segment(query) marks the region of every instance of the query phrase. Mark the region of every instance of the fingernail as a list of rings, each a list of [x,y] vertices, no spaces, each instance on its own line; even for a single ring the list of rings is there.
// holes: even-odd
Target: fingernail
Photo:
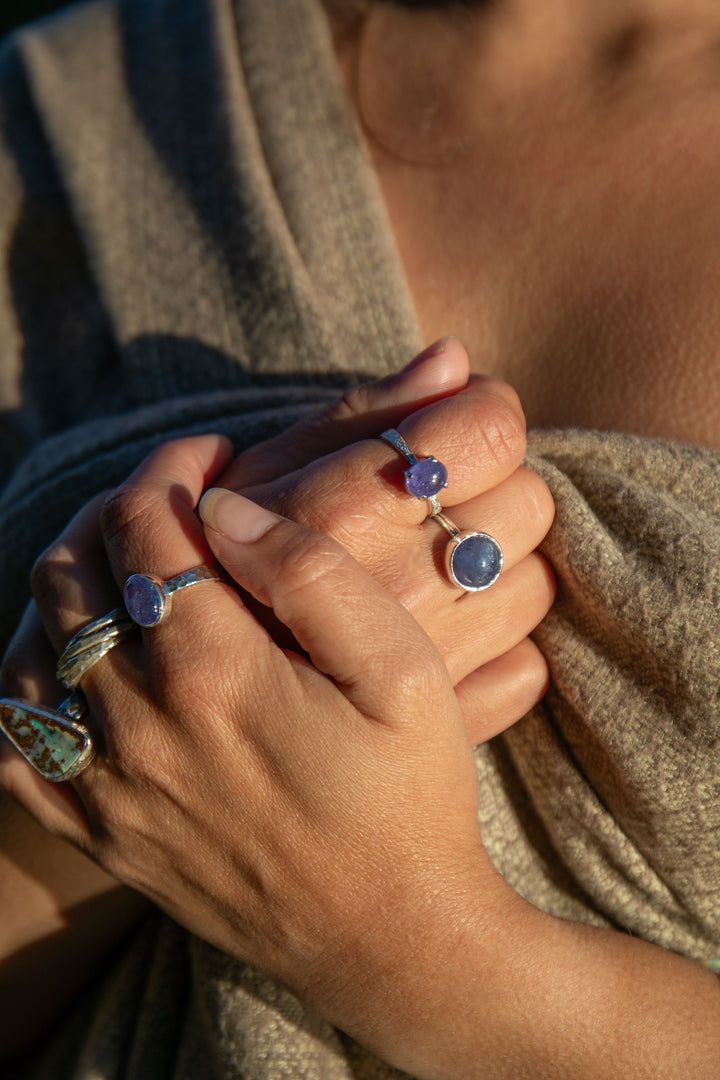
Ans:
[[[198,513],[206,525],[233,541],[246,543],[255,541],[263,535],[275,524],[283,519],[274,513],[234,492],[220,488],[211,488],[203,496],[198,506]]]
[[[420,366],[426,361],[443,353],[449,341],[453,335],[446,335],[427,347],[410,361],[402,370],[403,374],[411,371]]]
[[[432,344],[411,360],[403,369],[387,381],[395,404],[408,404],[463,388],[467,382],[467,373],[466,362],[456,355],[452,358],[445,355],[446,347],[453,335],[447,335]]]

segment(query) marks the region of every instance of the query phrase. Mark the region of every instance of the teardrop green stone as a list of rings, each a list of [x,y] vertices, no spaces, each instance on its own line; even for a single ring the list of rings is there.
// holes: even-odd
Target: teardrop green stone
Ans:
[[[55,710],[12,699],[0,699],[0,728],[26,760],[46,779],[54,782],[65,781],[77,775],[89,762],[93,755],[92,741],[87,728]]]

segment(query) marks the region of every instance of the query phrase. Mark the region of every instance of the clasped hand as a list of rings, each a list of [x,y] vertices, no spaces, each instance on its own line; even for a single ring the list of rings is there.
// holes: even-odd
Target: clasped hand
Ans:
[[[90,670],[82,681],[100,753],[72,784],[48,785],[5,746],[0,763],[0,780],[45,827],[75,843],[117,878],[137,888],[200,937],[274,975],[333,1021],[405,1068],[410,1060],[394,1043],[421,1009],[428,971],[440,952],[454,957],[512,898],[484,852],[477,824],[477,778],[471,746],[517,719],[541,695],[548,671],[528,635],[553,602],[552,574],[534,550],[551,524],[553,503],[542,481],[523,467],[524,420],[512,390],[484,379],[408,414],[408,403],[396,404],[398,378],[352,395],[330,418],[336,433],[373,435],[395,421],[417,455],[433,453],[447,465],[450,479],[442,501],[462,528],[481,528],[498,537],[506,554],[503,575],[487,593],[461,594],[443,573],[446,534],[402,488],[403,462],[379,439],[354,442],[306,462],[307,446],[333,442],[320,424],[275,439],[274,454],[298,466],[286,476],[270,475],[255,451],[230,465],[230,448],[223,438],[206,436],[170,443],[152,454],[117,492],[85,508],[40,560],[34,573],[34,597],[2,671],[6,693],[52,705],[61,695],[53,677],[55,658],[78,628],[116,604],[126,576],[141,570],[166,579],[191,566],[217,559],[229,577],[178,593],[168,619],[127,639]],[[249,495],[215,491],[203,501],[204,526],[195,512],[203,491],[216,484],[239,486]],[[461,373],[466,362],[460,346],[452,342],[450,361]]]

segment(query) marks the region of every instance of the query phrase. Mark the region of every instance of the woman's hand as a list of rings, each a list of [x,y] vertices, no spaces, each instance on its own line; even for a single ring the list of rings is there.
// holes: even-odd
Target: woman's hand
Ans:
[[[475,377],[468,384],[469,362],[463,346],[451,336],[429,347],[399,374],[349,390],[335,406],[303,421],[274,439],[239,455],[215,483],[242,492],[277,512],[334,536],[416,616],[440,649],[451,671],[471,741],[480,743],[522,717],[543,694],[549,677],[545,660],[528,635],[546,614],[554,595],[554,582],[546,562],[534,551],[551,525],[555,507],[543,480],[521,466],[526,444],[524,416],[516,394],[503,382]],[[438,525],[432,547],[425,542],[431,523],[418,530],[427,510],[424,502],[415,502],[402,491],[403,461],[383,444],[350,447],[356,440],[377,436],[390,425],[398,425],[417,454],[433,453],[450,467],[450,483],[441,494],[444,505],[467,527],[480,527],[501,539],[506,555],[505,574],[489,593],[468,603],[469,597],[441,584],[446,536]],[[483,618],[483,634],[477,635],[474,619]],[[467,668],[468,646],[477,665]]]
[[[417,943],[428,931],[427,958],[436,951],[442,926],[443,946],[453,953],[500,883],[481,846],[477,825],[477,782],[474,762],[445,663],[416,620],[335,541],[232,495],[233,571],[239,583],[257,602],[270,605],[310,659],[280,649],[229,586],[215,581],[177,595],[169,618],[116,648],[86,674],[83,684],[94,717],[100,754],[71,785],[44,785],[17,759],[2,762],[1,779],[44,826],[77,844],[115,876],[141,891],[203,938],[275,975],[337,1022],[372,1044],[374,1027],[390,1002],[378,987],[398,981],[418,995],[422,979],[414,971]],[[115,588],[134,570],[151,566],[165,578],[199,559],[202,536],[192,529],[194,506],[225,452],[217,439],[207,437],[164,448],[149,459],[105,517],[105,539],[109,568],[96,537],[93,513],[82,514],[44,559],[36,575],[37,602],[52,648],[58,653],[73,632],[116,600]],[[211,544],[229,544],[213,531]],[[51,677],[35,669],[39,685]],[[124,497],[126,517],[117,516]]]
[[[552,598],[552,585],[545,563],[528,553],[549,526],[553,505],[537,478],[516,469],[524,451],[524,421],[511,390],[481,380],[457,400],[441,399],[403,429],[420,454],[428,444],[447,462],[452,476],[447,501],[461,526],[475,524],[459,514],[482,514],[482,527],[496,531],[505,545],[506,569],[500,582],[483,597],[462,594],[447,581],[441,563],[447,536],[435,522],[423,523],[427,505],[408,496],[402,485],[403,461],[382,441],[355,445],[264,486],[260,496],[300,517],[316,514],[328,530],[345,531],[342,538],[377,574],[380,581],[426,621],[451,660],[454,680],[474,708],[475,738],[481,739],[517,717],[541,693],[546,676],[544,663],[529,642],[514,648],[545,612]],[[117,602],[117,595],[107,573],[107,562],[154,570],[164,576],[210,557],[193,509],[201,491],[227,462],[228,448],[221,439],[166,446],[104,505],[104,537],[97,532],[98,505],[91,505],[37,565],[34,585],[41,611],[52,611],[51,620],[72,611],[62,642],[81,624]],[[37,641],[37,614],[30,611],[4,665],[8,693],[50,703],[58,699],[52,672],[57,646]],[[39,796],[45,810],[39,819],[62,835],[74,837],[80,809],[67,785],[50,788],[13,755],[8,763],[8,784],[35,813]],[[400,421],[396,397],[416,397],[419,363],[408,375],[415,388],[409,396],[402,376],[363,391],[368,416],[360,412],[352,424],[362,423],[367,431]],[[226,687],[247,676],[235,653],[229,665],[216,662],[213,649],[206,647],[193,689],[214,709],[225,711]],[[167,640],[151,683],[160,698],[189,670],[173,639]],[[191,603],[184,631],[194,649],[199,628],[204,640],[227,641],[227,627],[201,623]],[[125,701],[121,680],[108,693],[104,713],[123,712],[127,722],[142,712],[142,696]],[[461,498],[514,476],[499,499],[462,507]],[[468,362],[460,346],[451,342],[450,369],[462,373]],[[237,577],[233,547],[217,535],[216,545]],[[213,447],[201,469],[195,452],[198,445]],[[424,400],[440,380],[425,373]],[[314,430],[313,445],[317,448],[317,431],[334,428],[327,418]],[[28,664],[28,647],[34,639],[37,662]],[[479,634],[472,624],[482,616],[484,633]],[[507,631],[499,624],[518,617]],[[174,531],[184,544],[170,543]],[[504,665],[495,659],[510,650]],[[135,550],[139,536],[144,551]]]
[[[240,455],[215,482],[243,487],[245,493],[268,508],[338,538],[353,556],[411,611],[438,646],[450,670],[472,742],[482,742],[522,717],[543,694],[549,677],[544,659],[528,635],[546,614],[554,595],[554,581],[545,560],[534,551],[551,525],[554,507],[545,483],[521,465],[525,449],[524,417],[516,395],[508,386],[493,380],[476,379],[466,388],[402,418],[409,402],[425,401],[467,381],[468,357],[459,342],[452,338],[414,361],[403,373],[351,392],[333,409],[297,426],[267,444],[268,462],[253,450]],[[449,468],[449,483],[441,498],[460,528],[480,528],[496,536],[504,548],[505,562],[501,579],[486,594],[465,595],[447,580],[443,564],[448,537],[438,523],[426,521],[427,503],[409,497],[403,487],[404,462],[396,452],[380,441],[356,443],[296,467],[319,450],[340,444],[351,434],[379,432],[394,421],[418,454],[435,453]],[[105,506],[106,531],[122,533],[124,519],[134,516],[149,493],[133,479],[121,487]],[[30,618],[6,657],[5,672],[11,672],[39,648],[37,625],[34,642]],[[164,537],[154,536],[149,568],[162,565]],[[256,611],[280,641],[289,641],[267,611]],[[275,475],[283,462],[295,470],[250,487],[248,481]],[[201,561],[208,553],[199,540],[194,561]],[[186,526],[198,532],[195,519]]]
[[[467,382],[467,357],[460,344],[450,338],[443,349],[432,348],[397,375],[350,391],[334,408],[306,421],[266,445],[267,454],[250,451],[236,459],[221,480],[232,483],[231,472],[248,480],[267,480],[261,495],[267,503],[309,519],[315,510],[325,518],[316,522],[341,536],[359,558],[364,559],[392,591],[405,589],[405,603],[413,609],[412,573],[419,572],[417,600],[423,599],[430,633],[444,634],[443,649],[453,644],[445,621],[460,635],[463,624],[451,618],[457,593],[448,588],[440,562],[436,566],[431,553],[442,551],[446,538],[438,524],[416,525],[426,510],[397,486],[403,467],[400,457],[382,442],[360,448],[360,466],[355,482],[329,496],[339,468],[354,469],[353,458],[329,458],[322,465],[303,470],[299,466],[353,438],[377,434],[390,424],[399,424],[408,409],[454,393]],[[477,742],[517,719],[541,694],[547,677],[544,659],[527,639],[509,650],[508,654],[485,664],[490,643],[501,653],[509,638],[494,634],[491,620],[486,633],[471,636],[481,647],[474,662],[484,666],[463,679],[458,688],[472,738]],[[54,674],[55,652],[49,644],[36,610],[31,606],[6,657],[3,668],[7,694],[49,704],[59,701]],[[77,588],[90,588],[95,567],[105,573],[107,556],[97,526],[98,502],[87,511],[86,552],[77,552]],[[496,432],[504,422],[493,416],[493,398],[481,390],[480,380],[457,413],[436,418],[434,429],[416,428],[413,437],[435,440],[434,430],[456,422],[465,425],[465,412],[484,398],[480,413]],[[509,390],[499,402],[508,436],[505,470],[510,471],[524,448],[522,416]],[[149,492],[141,479],[127,483],[105,511],[110,532],[126,509],[131,517],[149,502]],[[534,617],[521,596],[519,634],[543,615],[552,595],[552,585],[543,563],[538,560]],[[7,946],[0,955],[12,954],[18,933],[26,936],[44,924],[35,902],[24,905],[18,919],[6,920]],[[67,812],[67,786],[50,787],[26,769],[24,781],[63,817]],[[113,884],[77,853],[72,875],[100,893]],[[59,842],[48,835],[41,854],[39,831],[33,847],[46,866],[53,861],[68,867],[68,856]],[[208,557],[195,516],[185,519],[183,502],[172,495],[187,534],[196,536],[195,561]],[[53,572],[51,552],[36,572],[36,587],[52,605]],[[358,500],[366,500],[366,534],[345,529],[344,525],[355,513]],[[371,447],[390,476],[371,477],[362,459]],[[63,906],[65,875],[56,890],[46,882],[42,911],[54,902]],[[540,538],[553,512],[548,496],[544,501],[544,522],[531,520],[527,531]],[[400,513],[387,530],[380,517],[372,524],[372,504],[379,496],[383,514]],[[87,604],[94,613],[117,603],[115,589]],[[21,1045],[23,1025],[20,1021],[1,1031],[16,1045]],[[220,440],[217,460],[208,476],[228,463],[229,448]],[[11,897],[27,887],[23,875],[6,883]],[[7,743],[1,751],[15,769],[25,769]],[[62,1006],[65,982],[48,996],[48,1002]],[[503,602],[486,607],[488,618],[503,618]],[[431,613],[435,596],[445,616],[436,623]],[[166,678],[172,678],[173,658],[165,657]],[[294,477],[268,480],[294,466]],[[259,608],[265,623],[271,624],[269,608]],[[57,916],[47,921],[47,934],[56,929]],[[511,621],[514,615],[505,592],[506,614]],[[97,941],[90,962],[103,952]],[[534,477],[530,477],[528,494],[532,503]],[[81,952],[76,941],[67,944],[77,955]],[[165,546],[165,532],[161,530],[158,547]],[[482,434],[482,425],[476,425],[474,438]],[[460,680],[463,668],[455,666],[456,677]],[[436,443],[447,453],[449,442]],[[19,1001],[19,1018],[27,1011]],[[469,441],[462,451],[474,453]],[[37,994],[32,997],[37,1015]]]
[[[448,537],[439,524],[426,520],[427,504],[408,496],[403,485],[404,461],[382,441],[356,443],[317,459],[291,473],[253,486],[247,482],[258,477],[258,461],[242,454],[217,482],[237,489],[268,508],[335,537],[379,581],[410,610],[439,648],[456,687],[471,741],[480,743],[522,717],[544,693],[548,677],[547,664],[528,636],[546,614],[554,595],[554,580],[545,560],[535,550],[549,529],[555,509],[545,482],[521,465],[526,447],[524,417],[517,397],[508,386],[495,380],[477,379],[458,392],[394,422],[418,457],[432,453],[449,467],[449,485],[440,494],[444,506],[460,528],[479,528],[497,537],[505,552],[505,568],[499,581],[485,593],[473,596],[463,593],[447,580],[443,564]],[[391,385],[373,384],[363,389],[364,407],[354,418],[369,434],[374,424],[378,434],[387,419],[393,392],[408,390],[400,376]],[[411,369],[410,377],[442,360],[453,374],[454,383],[467,368],[467,357],[460,343],[450,338],[442,352]],[[216,551],[216,555],[232,575],[232,553]],[[312,447],[318,449],[318,427],[313,428]],[[335,425],[320,428],[337,439]],[[301,447],[306,434],[300,430],[298,440]]]
[[[395,426],[412,412],[466,388],[471,373],[467,351],[455,337],[448,336],[427,347],[399,371],[385,377],[350,387],[334,403],[307,416],[278,435],[248,448],[236,457],[219,481],[224,486],[238,490],[278,479],[337,450],[364,439],[378,436],[383,430]]]
[[[229,447],[209,436],[166,447],[152,456],[108,504],[102,537],[98,537],[95,506],[80,516],[39,563],[34,586],[48,636],[45,654],[30,662],[17,651],[6,670],[11,693],[52,704],[54,660],[72,632],[116,603],[119,587],[131,571],[145,570],[167,578],[217,552],[232,569],[243,594],[273,607],[306,655],[280,648],[230,586],[214,581],[177,595],[169,618],[111,651],[84,679],[100,753],[72,784],[48,785],[15,754],[0,757],[0,780],[45,827],[74,843],[205,938],[277,975],[330,1019],[395,1064],[429,1080],[492,1075],[508,1080],[524,1073],[566,1079],[647,1076],[649,1015],[654,1075],[714,1077],[718,1052],[716,980],[687,962],[620,934],[557,922],[525,905],[491,868],[478,836],[476,775],[445,662],[409,612],[336,542],[228,494],[211,496],[203,508],[210,527],[205,539],[193,512],[201,493],[228,463]],[[390,519],[404,551],[424,551],[436,524],[403,517],[422,506],[397,489]],[[436,587],[451,594],[433,558],[420,557],[419,594]],[[392,450],[374,442],[364,452],[385,454],[382,479],[393,489]],[[484,648],[484,609],[472,607],[478,648]],[[493,596],[489,593],[454,597],[457,610]],[[440,445],[421,445],[423,431],[402,428],[419,451]],[[526,559],[520,547],[509,560],[508,578]],[[466,505],[489,492],[452,505],[455,519]]]

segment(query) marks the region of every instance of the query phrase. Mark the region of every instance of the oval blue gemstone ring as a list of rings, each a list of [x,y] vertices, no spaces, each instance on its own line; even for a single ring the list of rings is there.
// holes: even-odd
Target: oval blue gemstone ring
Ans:
[[[503,553],[500,544],[488,533],[477,531],[462,531],[442,512],[434,517],[452,537],[446,552],[446,569],[451,580],[463,590],[475,592],[483,591],[495,583],[500,575],[503,564]]]
[[[124,584],[123,597],[126,610],[133,622],[142,627],[155,627],[169,613],[173,594],[184,588],[209,580],[221,580],[220,575],[213,569],[205,565],[201,565],[180,573],[166,582],[152,575],[137,573],[129,576]]]
[[[430,508],[430,516],[435,516],[441,512],[442,508],[437,496],[438,492],[448,484],[448,474],[446,466],[432,455],[418,459],[404,439],[396,429],[388,429],[379,436],[394,447],[406,460],[409,466],[405,473],[405,486],[408,493],[419,499],[427,498]]]

